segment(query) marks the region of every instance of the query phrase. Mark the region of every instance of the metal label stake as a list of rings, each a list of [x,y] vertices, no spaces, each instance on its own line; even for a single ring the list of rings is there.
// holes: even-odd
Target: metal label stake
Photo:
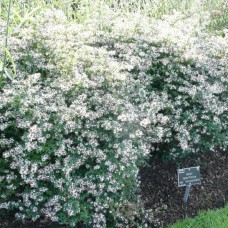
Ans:
[[[186,203],[187,203],[188,199],[191,186],[191,184],[190,184],[186,186],[185,195],[184,193],[183,202]]]

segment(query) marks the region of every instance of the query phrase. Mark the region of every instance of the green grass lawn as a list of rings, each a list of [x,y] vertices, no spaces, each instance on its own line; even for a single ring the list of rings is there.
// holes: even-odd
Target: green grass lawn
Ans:
[[[228,226],[228,205],[224,208],[206,212],[201,212],[196,218],[192,219],[186,219],[182,221],[176,223],[176,224],[169,226],[169,228],[213,228],[227,228]]]

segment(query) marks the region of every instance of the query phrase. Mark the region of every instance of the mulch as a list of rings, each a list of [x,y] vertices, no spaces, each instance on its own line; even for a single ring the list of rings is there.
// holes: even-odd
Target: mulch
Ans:
[[[224,207],[228,202],[228,151],[216,151],[218,152],[199,153],[188,158],[180,159],[174,163],[170,161],[163,161],[160,159],[150,159],[148,167],[140,169],[141,191],[142,199],[146,209],[150,209],[152,211],[154,218],[153,222],[150,227],[166,227],[170,224],[174,223],[178,220],[188,217],[194,217],[201,211]],[[201,174],[201,185],[195,185],[191,187],[189,199],[187,203],[183,203],[182,199],[185,192],[185,187],[178,188],[177,177],[177,168],[183,168],[192,167],[195,166],[200,166]],[[54,223],[46,223],[44,224],[38,221],[33,223],[31,222],[22,223],[14,220],[13,215],[9,217],[9,214],[6,219],[0,217],[0,228],[52,228],[65,227]]]
[[[228,151],[218,151],[213,153],[201,153],[178,161],[178,163],[174,163],[169,161],[162,161],[159,159],[151,159],[149,167],[141,169],[140,173],[141,181],[141,193],[144,204],[147,209],[151,209],[154,215],[154,221],[151,227],[165,227],[187,217],[194,217],[201,211],[224,207],[228,202]],[[185,192],[185,187],[178,188],[177,168],[183,168],[192,167],[194,166],[200,166],[201,178],[201,185],[193,185],[190,190],[190,195],[187,203],[183,203],[182,199]]]

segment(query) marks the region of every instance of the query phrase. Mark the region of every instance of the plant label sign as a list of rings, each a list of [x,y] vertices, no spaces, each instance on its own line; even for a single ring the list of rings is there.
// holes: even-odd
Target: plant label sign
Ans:
[[[178,187],[182,187],[190,185],[194,185],[201,184],[201,182],[200,167],[198,166],[194,167],[186,168],[182,169],[178,169]]]
[[[186,186],[185,195],[184,193],[183,202],[186,203],[187,203],[190,191],[191,184],[192,185],[201,184],[201,182],[200,167],[198,166],[194,167],[186,168],[182,169],[178,169],[178,187],[182,187]]]

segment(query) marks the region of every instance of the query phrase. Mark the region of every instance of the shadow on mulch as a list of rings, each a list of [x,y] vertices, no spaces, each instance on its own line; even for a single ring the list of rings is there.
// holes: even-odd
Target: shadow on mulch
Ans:
[[[169,161],[163,161],[154,159],[149,162],[150,167],[144,168],[140,170],[141,186],[141,192],[143,201],[146,209],[151,209],[154,214],[154,222],[150,227],[165,227],[176,222],[178,220],[188,217],[195,217],[200,211],[224,207],[228,202],[228,152],[221,151],[214,153],[201,153],[187,159],[187,158],[180,160],[177,165]],[[201,185],[195,185],[191,187],[189,199],[185,205],[182,201],[185,191],[185,187],[178,188],[177,177],[177,169],[180,168],[192,167],[193,166],[200,166],[201,172],[201,179],[202,177]]]

